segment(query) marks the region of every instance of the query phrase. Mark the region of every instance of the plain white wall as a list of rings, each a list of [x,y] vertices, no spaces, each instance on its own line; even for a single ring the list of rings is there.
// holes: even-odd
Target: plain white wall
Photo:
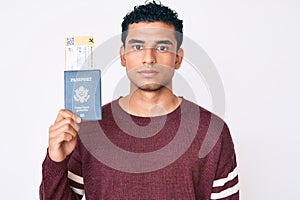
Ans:
[[[163,4],[168,5],[176,10],[184,21],[184,33],[202,47],[214,63],[222,79],[226,97],[226,112],[225,119],[230,128],[235,142],[239,165],[241,196],[244,200],[287,199],[299,199],[298,186],[300,162],[298,154],[300,153],[299,144],[300,140],[299,115],[300,109],[299,80],[300,26],[300,2],[295,0],[260,0],[196,1],[162,0]],[[0,183],[1,199],[38,199],[38,189],[41,178],[41,165],[46,152],[49,126],[55,118],[58,110],[63,107],[63,75],[64,53],[64,37],[75,35],[94,35],[98,45],[121,32],[120,24],[124,15],[136,5],[144,2],[143,0],[121,1],[83,1],[79,0],[51,1],[44,2],[35,0],[21,1],[1,1],[0,14],[0,52],[1,62],[0,73],[1,137],[0,141],[1,175]],[[202,105],[210,107],[208,99],[197,99]],[[113,90],[113,84],[104,83],[107,91]],[[105,92],[105,102],[110,99],[109,92]],[[118,60],[112,64],[118,68]]]

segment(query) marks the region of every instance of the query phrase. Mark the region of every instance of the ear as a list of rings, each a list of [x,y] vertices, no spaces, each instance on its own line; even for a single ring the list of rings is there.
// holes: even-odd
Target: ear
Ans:
[[[121,65],[125,67],[126,67],[126,62],[125,53],[125,49],[124,45],[121,45],[120,50],[120,55]]]
[[[181,48],[180,47],[176,53],[175,68],[175,69],[179,69],[181,65],[183,58],[184,54],[184,50]]]

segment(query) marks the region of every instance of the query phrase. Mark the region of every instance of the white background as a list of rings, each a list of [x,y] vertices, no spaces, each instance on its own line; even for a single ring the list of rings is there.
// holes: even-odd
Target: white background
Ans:
[[[231,130],[236,147],[239,165],[241,196],[243,200],[288,199],[300,199],[298,191],[300,175],[299,143],[300,139],[299,117],[300,109],[299,80],[300,26],[300,2],[296,0],[257,0],[197,1],[161,0],[165,4],[176,10],[184,21],[184,34],[201,46],[213,61],[222,79],[226,97],[226,112],[225,119]],[[63,75],[64,53],[64,37],[76,35],[94,35],[97,45],[120,33],[122,17],[136,5],[144,2],[143,0],[127,1],[94,1],[90,0],[40,1],[34,0],[20,1],[1,1],[0,14],[0,54],[1,58],[0,73],[1,137],[0,141],[1,175],[0,187],[1,199],[38,199],[38,189],[41,178],[41,165],[46,152],[49,127],[55,118],[58,110],[63,107]],[[102,83],[106,91],[104,101],[110,100],[109,91],[114,90],[113,86],[118,80],[113,79]],[[209,102],[196,99],[209,108]],[[115,64],[116,68],[122,68]]]

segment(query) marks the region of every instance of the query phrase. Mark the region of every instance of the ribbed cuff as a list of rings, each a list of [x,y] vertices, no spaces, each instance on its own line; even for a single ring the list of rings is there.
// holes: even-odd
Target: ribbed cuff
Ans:
[[[66,157],[63,161],[59,162],[53,161],[50,157],[47,149],[47,153],[44,161],[42,165],[43,173],[44,176],[60,176],[67,172],[68,164],[70,157],[71,154]]]

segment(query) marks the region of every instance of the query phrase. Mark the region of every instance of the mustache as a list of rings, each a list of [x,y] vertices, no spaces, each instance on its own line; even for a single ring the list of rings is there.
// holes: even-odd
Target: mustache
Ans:
[[[167,66],[155,64],[147,64],[149,65],[145,65],[139,66],[134,69],[132,69],[136,72],[161,72],[163,68],[164,69],[170,69],[171,71],[171,68]]]

